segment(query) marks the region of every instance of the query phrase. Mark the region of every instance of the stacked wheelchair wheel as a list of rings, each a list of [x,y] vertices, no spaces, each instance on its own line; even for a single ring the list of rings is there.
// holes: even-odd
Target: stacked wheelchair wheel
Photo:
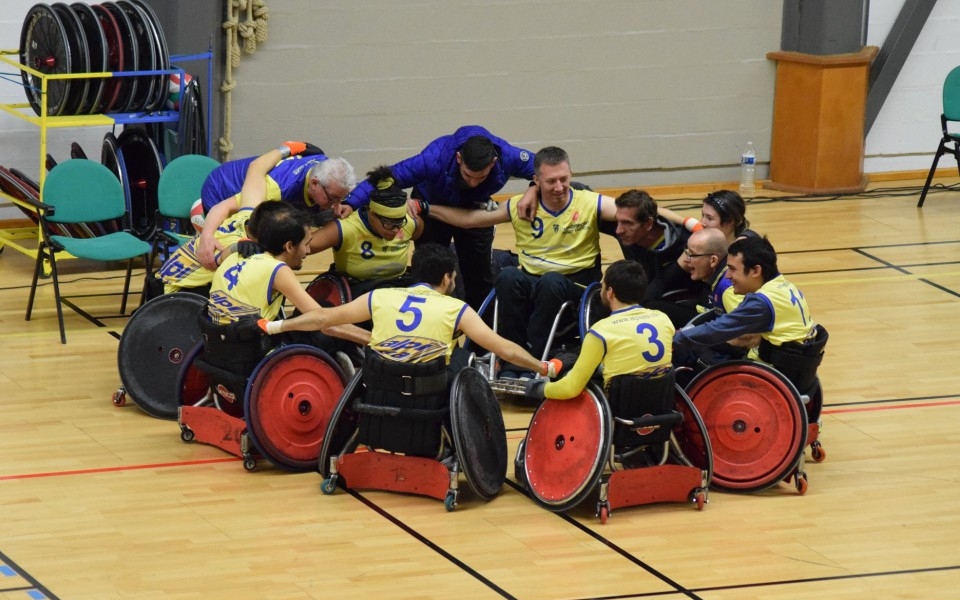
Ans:
[[[73,3],[36,4],[29,11],[22,26],[19,52],[21,64],[45,75],[96,73],[150,72],[170,70],[170,58],[165,37],[157,16],[144,0],[118,0],[92,5]],[[148,112],[163,109],[168,93],[168,74],[154,74],[47,80],[47,116],[76,115],[121,112]],[[41,78],[26,71],[21,72],[28,102],[37,114],[41,114],[43,93]]]

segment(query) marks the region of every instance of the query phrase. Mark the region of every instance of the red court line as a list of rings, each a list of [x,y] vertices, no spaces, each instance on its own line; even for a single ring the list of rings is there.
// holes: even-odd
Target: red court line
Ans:
[[[158,468],[179,467],[240,461],[235,457],[225,457],[227,458],[207,459],[202,460],[151,464],[64,471],[0,476],[0,481],[25,479],[71,475],[129,471]],[[822,414],[831,414],[896,410],[900,409],[960,405],[960,399],[934,402],[901,404],[886,406],[865,406],[824,410]],[[526,435],[520,432],[512,432],[507,435],[508,439],[522,439]]]
[[[908,408],[947,406],[956,405],[960,404],[960,399],[952,400],[933,402],[904,404],[880,406],[858,407],[848,408],[824,409],[821,414],[831,414],[875,411],[892,410]]]
[[[66,471],[0,476],[0,481],[71,475],[116,472],[160,468],[189,466],[194,465],[213,464],[227,462],[232,462],[240,460],[240,458],[230,457],[228,458],[206,459],[202,460],[149,464],[128,466],[85,469]]]

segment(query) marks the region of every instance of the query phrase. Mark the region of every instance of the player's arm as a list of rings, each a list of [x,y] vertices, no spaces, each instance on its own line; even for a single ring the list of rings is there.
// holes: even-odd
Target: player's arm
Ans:
[[[507,211],[507,203],[501,203],[496,210],[492,211],[449,207],[443,206],[431,205],[429,213],[431,217],[448,224],[463,228],[481,228],[509,222],[509,215]]]
[[[320,310],[320,306],[305,290],[297,279],[292,269],[288,267],[281,267],[276,273],[274,281],[274,288],[281,293],[304,315],[313,313]],[[369,343],[370,337],[369,332],[351,324],[356,321],[348,321],[341,323],[329,322],[317,328],[326,334],[360,344],[365,345]],[[288,330],[296,330],[295,327]]]
[[[615,198],[601,194],[599,196],[599,218],[603,221],[616,221],[616,209]]]
[[[342,233],[336,220],[326,224],[312,233],[309,245],[310,249],[310,254],[316,254],[338,246],[342,243]]]
[[[658,205],[658,215],[670,222],[675,224],[684,226],[688,231],[693,232],[703,229],[702,223],[697,219],[693,217],[685,217],[667,208]]]
[[[531,183],[517,202],[517,206],[518,216],[525,221],[532,222],[536,215],[539,202],[539,187],[534,180]]]
[[[345,305],[329,308],[318,307],[293,318],[273,321],[261,320],[260,324],[262,329],[268,333],[273,334],[289,331],[315,331],[370,320],[371,317],[367,293]]]
[[[235,195],[220,202],[213,206],[207,214],[204,223],[203,228],[197,240],[197,254],[201,264],[205,268],[212,270],[217,269],[217,263],[215,257],[217,252],[224,249],[214,235],[217,230],[224,221],[239,210],[239,195]]]
[[[508,362],[542,375],[547,375],[546,363],[537,359],[519,345],[500,336],[487,326],[473,308],[466,307],[459,323],[459,330],[476,343],[481,346],[490,350]]]
[[[240,194],[240,206],[254,208],[264,201],[267,195],[267,184],[266,179],[269,173],[283,158],[283,154],[280,150],[276,149],[263,154],[250,163],[245,174],[244,181]]]
[[[544,397],[551,399],[568,399],[577,397],[586,387],[590,379],[594,375],[604,356],[604,349],[603,344],[596,335],[589,334],[585,336],[577,361],[572,368],[563,378],[547,383],[543,389]]]

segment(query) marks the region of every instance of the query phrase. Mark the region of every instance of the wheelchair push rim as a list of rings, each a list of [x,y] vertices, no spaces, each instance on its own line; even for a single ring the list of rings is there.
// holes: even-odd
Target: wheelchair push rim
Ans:
[[[722,490],[746,492],[760,491],[776,485],[794,470],[801,459],[807,436],[807,416],[799,395],[791,383],[774,369],[753,361],[731,361],[712,366],[701,373],[690,382],[686,391],[706,425],[713,454],[713,486]]]

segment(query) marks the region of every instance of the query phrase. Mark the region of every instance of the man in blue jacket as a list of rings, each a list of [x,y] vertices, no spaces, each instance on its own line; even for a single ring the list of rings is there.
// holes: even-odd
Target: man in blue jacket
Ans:
[[[391,170],[396,184],[402,188],[413,188],[412,198],[425,201],[425,208],[432,204],[482,210],[490,205],[492,195],[500,191],[511,177],[532,180],[534,173],[534,153],[512,145],[481,127],[476,125],[461,127],[452,134],[438,138],[427,145],[421,153],[392,165]],[[465,301],[477,311],[494,284],[490,258],[495,228],[465,229],[425,218],[426,227],[418,242],[434,242],[446,247],[454,243],[465,290]],[[368,201],[372,188],[368,182],[361,182],[344,202],[356,209]]]

